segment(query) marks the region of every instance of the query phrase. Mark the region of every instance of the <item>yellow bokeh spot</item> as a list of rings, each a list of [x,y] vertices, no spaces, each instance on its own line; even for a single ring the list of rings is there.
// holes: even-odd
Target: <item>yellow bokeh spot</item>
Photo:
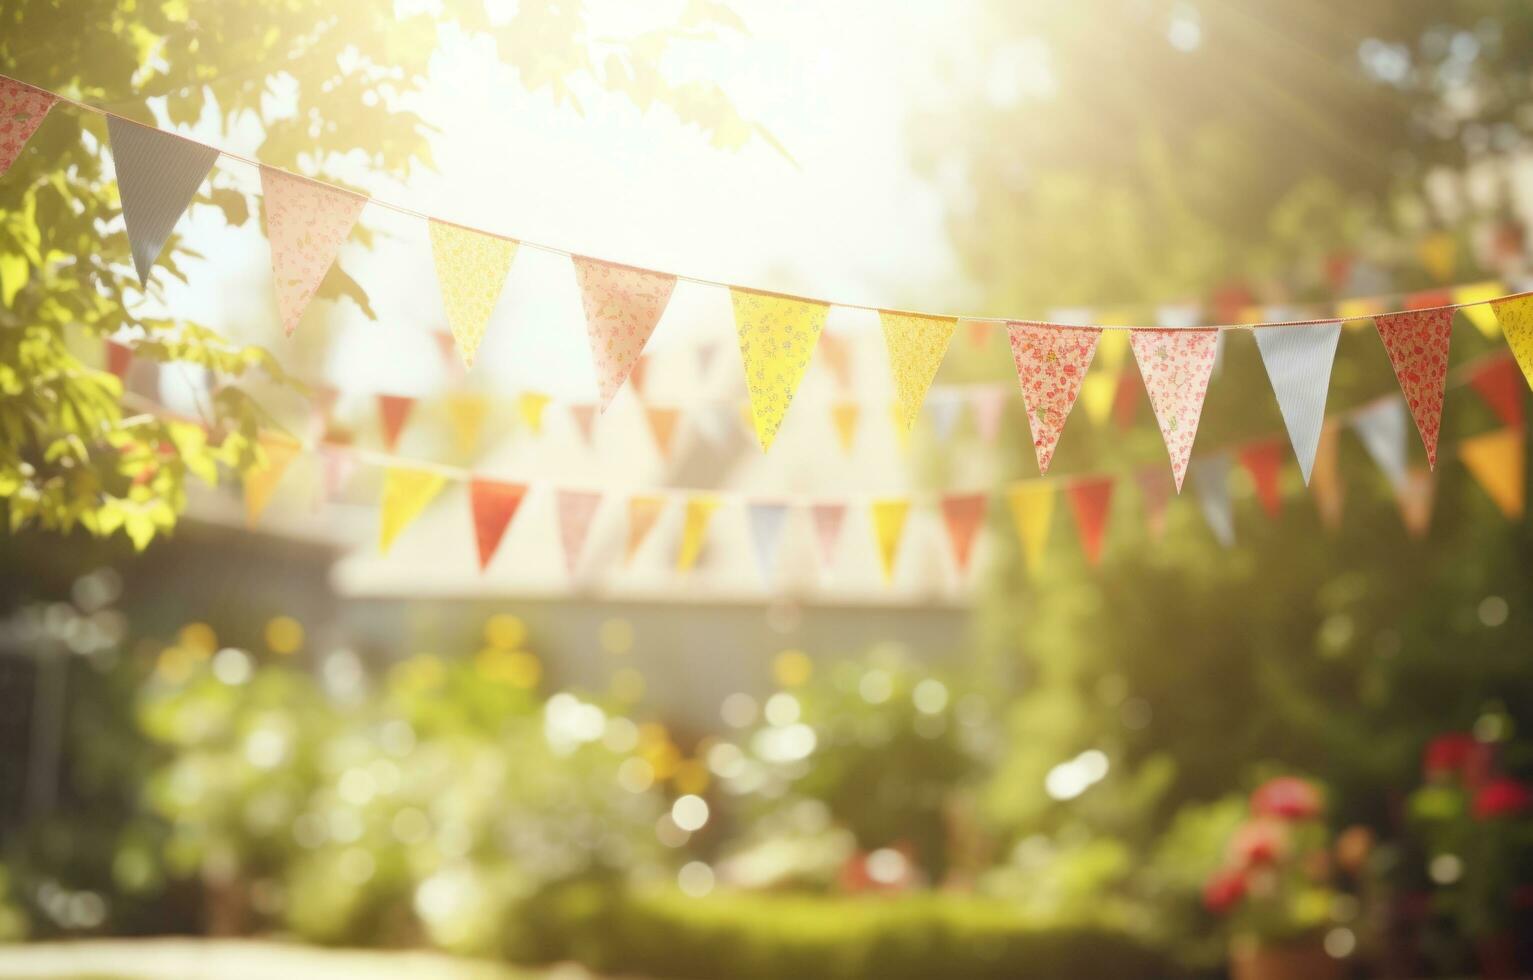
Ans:
[[[264,630],[264,638],[267,646],[274,653],[285,656],[296,653],[303,645],[305,632],[301,624],[294,618],[284,615],[279,615],[268,621]]]
[[[624,668],[615,672],[612,678],[612,694],[620,701],[630,704],[640,701],[645,694],[646,684],[642,675],[638,670],[631,668]]]
[[[161,680],[171,684],[180,684],[188,679],[195,663],[199,660],[205,658],[206,654],[199,655],[182,646],[166,647],[159,655],[156,664],[156,673]]]
[[[631,651],[634,640],[634,630],[630,621],[620,618],[613,618],[605,621],[600,627],[599,642],[604,651],[611,654],[625,654]]]
[[[480,651],[475,660],[476,670],[487,679],[522,689],[534,688],[541,678],[541,664],[535,656],[524,651],[509,651],[489,647]]]
[[[676,774],[681,762],[680,752],[672,743],[664,742],[643,747],[640,754],[652,767],[656,780],[670,780]]]
[[[647,722],[639,726],[639,742],[641,746],[646,747],[669,744],[670,740],[669,733],[663,724],[656,722]]]
[[[520,617],[509,613],[502,613],[491,616],[487,621],[484,628],[485,642],[490,646],[505,650],[513,650],[523,645],[527,637],[527,627]]]
[[[672,780],[677,793],[701,795],[706,791],[710,782],[710,775],[705,765],[696,758],[681,761],[676,767]]]
[[[217,648],[218,644],[215,632],[208,624],[201,622],[193,622],[185,625],[178,631],[178,643],[186,652],[200,660],[210,657]]]
[[[783,687],[798,687],[808,682],[812,674],[813,666],[809,656],[801,650],[792,649],[783,651],[776,656],[773,663],[773,674],[778,684]]]
[[[419,691],[431,689],[440,685],[445,674],[441,662],[434,655],[422,654],[411,658],[395,666],[391,671],[391,678],[395,685],[407,691]]]

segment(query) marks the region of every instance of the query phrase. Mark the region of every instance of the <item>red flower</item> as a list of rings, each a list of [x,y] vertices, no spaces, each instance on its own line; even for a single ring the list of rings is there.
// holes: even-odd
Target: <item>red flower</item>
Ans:
[[[1265,816],[1288,820],[1304,820],[1319,816],[1323,806],[1319,790],[1309,781],[1296,777],[1278,777],[1268,781],[1256,789],[1250,800],[1251,812],[1257,816]]]
[[[1508,778],[1499,778],[1488,781],[1476,792],[1473,802],[1473,812],[1476,819],[1487,820],[1519,814],[1528,809],[1533,802],[1533,790],[1520,781]]]
[[[1448,733],[1437,737],[1428,743],[1423,755],[1423,771],[1427,777],[1461,774],[1477,750],[1478,742],[1468,733]]]
[[[1206,908],[1214,914],[1225,914],[1246,895],[1246,881],[1243,873],[1239,869],[1227,868],[1217,872],[1208,879],[1203,890],[1203,901]]]
[[[1273,864],[1287,852],[1287,837],[1285,825],[1275,820],[1266,818],[1249,821],[1240,827],[1231,839],[1229,847],[1229,859],[1238,869]]]

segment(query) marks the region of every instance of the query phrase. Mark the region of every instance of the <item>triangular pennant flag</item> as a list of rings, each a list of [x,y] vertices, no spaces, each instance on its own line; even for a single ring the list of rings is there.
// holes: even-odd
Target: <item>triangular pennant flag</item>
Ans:
[[[330,430],[334,408],[340,397],[340,391],[330,385],[313,385],[308,422],[309,437],[313,441],[322,441]]]
[[[444,332],[434,330],[431,335],[437,347],[443,363],[444,369],[448,374],[455,377],[461,376],[465,369],[464,362],[459,352],[456,338],[452,332]]]
[[[1493,304],[1492,309],[1502,331],[1529,385],[1533,387],[1533,296],[1525,296]]]
[[[1228,487],[1229,457],[1223,454],[1216,454],[1192,464],[1193,483],[1205,521],[1219,543],[1226,548],[1232,547],[1235,541],[1232,507]]]
[[[1177,330],[1141,329],[1130,331],[1130,342],[1169,455],[1178,493],[1181,488],[1192,450],[1217,346],[1218,330]]]
[[[560,541],[564,551],[567,572],[573,576],[577,567],[593,518],[602,498],[600,492],[566,489],[559,489],[556,493],[556,502]]]
[[[786,504],[778,503],[751,502],[748,506],[747,512],[758,570],[764,584],[770,585],[775,577],[782,528],[788,511]]]
[[[828,569],[833,563],[844,520],[846,505],[841,503],[823,503],[811,505],[811,516],[816,535],[822,566]]]
[[[962,407],[962,401],[945,391],[928,398],[926,406],[931,422],[934,435],[939,443],[944,443],[950,438],[956,427]]]
[[[1423,538],[1430,529],[1433,507],[1435,500],[1436,478],[1432,470],[1413,466],[1395,494],[1403,523],[1409,535],[1414,538]]]
[[[942,498],[941,505],[942,514],[956,569],[961,577],[967,571],[975,538],[984,521],[988,497],[983,493],[948,495]]]
[[[970,396],[976,427],[984,443],[994,443],[998,435],[1006,401],[1006,391],[1001,386],[984,386],[975,389]]]
[[[1310,487],[1322,525],[1333,531],[1340,527],[1344,503],[1344,489],[1339,470],[1339,445],[1340,427],[1333,423],[1323,426],[1319,440]]]
[[[880,311],[880,319],[889,356],[896,392],[896,423],[907,431],[913,426],[927,392],[945,356],[957,323],[954,318],[917,315]]]
[[[645,406],[645,414],[650,430],[662,459],[669,459],[673,449],[675,436],[681,413],[679,409],[671,407]]]
[[[647,369],[649,365],[649,356],[642,354],[634,361],[628,376],[628,383],[636,396],[643,398],[645,393],[647,374]]]
[[[1012,485],[1008,495],[1008,500],[1021,546],[1026,569],[1031,574],[1036,574],[1041,568],[1050,530],[1055,498],[1055,488],[1052,483],[1041,481],[1022,481]]]
[[[734,288],[730,290],[755,428],[763,452],[770,448],[817,344],[828,313],[827,304]]]
[[[1464,463],[1476,480],[1509,519],[1517,519],[1523,515],[1525,504],[1525,434],[1521,429],[1510,427],[1464,440],[1459,447],[1459,453]]]
[[[260,172],[267,233],[269,239],[280,322],[290,337],[335,260],[338,251],[355,224],[367,200],[365,196],[262,165]]]
[[[850,358],[847,341],[837,334],[827,333],[821,337],[820,345],[824,362],[840,389],[845,390],[851,386]]]
[[[910,448],[913,431],[904,421],[902,407],[897,403],[889,405],[889,419],[894,432],[898,447],[901,452],[907,452]]]
[[[701,553],[712,516],[721,501],[714,495],[694,495],[687,499],[683,520],[682,537],[676,564],[677,570],[684,572],[694,567]]]
[[[660,496],[634,496],[629,499],[627,511],[628,521],[628,533],[625,552],[625,562],[631,562],[633,558],[655,525],[667,502],[667,498]]]
[[[860,406],[854,401],[840,401],[832,406],[831,412],[839,443],[844,453],[851,453],[855,442],[857,426],[860,416]]]
[[[1282,458],[1281,444],[1274,440],[1267,440],[1246,446],[1240,451],[1239,458],[1242,465],[1253,479],[1258,501],[1269,518],[1276,519],[1281,514],[1282,501],[1279,483]]]
[[[381,432],[385,447],[391,451],[395,449],[402,430],[415,405],[415,399],[403,396],[380,394],[377,399],[380,414]]]
[[[483,424],[489,406],[488,399],[481,395],[468,393],[456,393],[447,397],[446,406],[453,431],[456,450],[461,455],[471,455],[476,451]]]
[[[432,254],[440,292],[449,325],[464,366],[472,365],[487,325],[495,309],[518,248],[516,241],[433,219],[428,222]]]
[[[959,322],[965,329],[969,344],[976,348],[983,348],[989,341],[993,330],[997,325],[996,321],[972,319],[961,319]]]
[[[1447,371],[1453,310],[1430,310],[1378,316],[1374,320],[1426,449],[1429,467],[1435,466]]]
[[[497,549],[504,534],[519,508],[526,494],[526,484],[508,483],[475,478],[470,482],[469,493],[481,571],[487,568]]]
[[[1115,481],[1110,477],[1102,477],[1071,483],[1066,490],[1067,499],[1074,517],[1085,556],[1089,564],[1095,566],[1099,561]]]
[[[1407,453],[1406,439],[1408,422],[1404,401],[1395,397],[1388,397],[1353,414],[1352,425],[1370,456],[1384,472],[1397,493],[1406,481]]]
[[[1525,422],[1525,382],[1515,361],[1510,358],[1500,357],[1491,360],[1475,371],[1470,380],[1475,391],[1505,425],[1520,426]]]
[[[873,501],[870,506],[870,514],[885,582],[892,581],[910,504],[907,499],[883,499]]]
[[[1082,382],[1094,356],[1101,330],[1093,328],[1070,328],[1030,322],[1014,322],[1008,328],[1011,349],[1031,432],[1040,473],[1047,473],[1060,433],[1081,389]]]
[[[146,284],[150,271],[170,235],[219,155],[217,149],[109,114],[108,131],[125,224],[135,268],[141,284]]]
[[[0,77],[0,175],[4,175],[19,157],[27,142],[44,120],[47,114],[57,101],[57,97],[52,94],[9,78]]]
[[[1461,311],[1470,322],[1488,339],[1494,339],[1501,330],[1498,320],[1497,312],[1489,301],[1502,296],[1508,291],[1501,282],[1490,281],[1455,288],[1452,292],[1452,301],[1456,304],[1471,304],[1461,306]]]
[[[699,345],[696,350],[698,362],[698,374],[700,380],[706,380],[717,353],[718,345],[710,342]]]
[[[1332,367],[1341,329],[1339,321],[1326,324],[1261,328],[1253,331],[1306,485],[1308,485],[1323,423]]]
[[[664,312],[676,283],[676,276],[572,255],[574,272],[582,294],[591,350],[597,374],[601,409],[605,410],[634,369],[648,340]]]
[[[518,411],[521,418],[534,435],[541,435],[545,410],[551,399],[549,395],[539,392],[522,392],[518,398]]]
[[[324,500],[329,501],[339,499],[347,486],[355,469],[355,459],[346,446],[327,445],[321,446],[321,456],[323,471],[323,482],[322,491]]]
[[[399,534],[422,513],[425,508],[443,489],[446,479],[443,475],[430,471],[389,466],[385,472],[381,504],[380,551],[386,553]]]
[[[251,527],[256,524],[269,503],[279,482],[302,447],[296,440],[275,434],[262,433],[259,442],[265,458],[263,464],[248,470],[244,473],[243,482],[247,522]]]
[[[1164,533],[1166,522],[1166,515],[1172,491],[1172,484],[1165,479],[1165,471],[1159,467],[1139,469],[1135,475],[1138,488],[1140,492],[1147,530],[1151,541],[1158,541]]]
[[[1120,432],[1126,432],[1132,428],[1138,413],[1142,384],[1137,383],[1132,373],[1126,370],[1120,372],[1118,384],[1113,403],[1113,418]]]
[[[104,343],[106,358],[106,367],[109,372],[124,381],[132,363],[133,355],[133,350],[130,346],[108,338]]]
[[[593,429],[596,413],[596,406],[592,404],[576,403],[567,406],[571,417],[584,442],[589,446],[593,444]]]

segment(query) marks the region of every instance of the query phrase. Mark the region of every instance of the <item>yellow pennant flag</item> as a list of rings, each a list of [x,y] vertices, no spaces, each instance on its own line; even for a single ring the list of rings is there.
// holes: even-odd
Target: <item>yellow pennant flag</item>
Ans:
[[[1025,481],[1013,484],[1008,493],[1008,498],[1028,573],[1035,574],[1040,570],[1049,535],[1055,500],[1055,488],[1053,484],[1039,481]]]
[[[380,550],[386,553],[400,532],[417,518],[431,501],[445,487],[445,476],[429,471],[391,467],[386,470],[381,503]]]
[[[688,498],[685,511],[681,544],[677,559],[677,570],[685,572],[692,568],[700,555],[706,537],[706,533],[714,511],[720,504],[719,498],[711,495],[699,495]]]
[[[898,403],[889,405],[890,421],[895,433],[898,446],[901,452],[907,452],[910,447],[912,435],[912,429],[903,422],[902,407]]]
[[[880,311],[880,318],[889,355],[896,391],[896,422],[907,431],[912,427],[926,395],[944,358],[956,326],[956,318],[926,316]]]
[[[1389,312],[1389,306],[1384,300],[1377,298],[1354,298],[1338,301],[1335,305],[1335,313],[1347,329],[1363,329],[1371,326],[1370,320],[1374,315]]]
[[[1130,347],[1130,331],[1118,329],[1116,330],[1103,330],[1098,338],[1094,358],[1095,362],[1109,373],[1116,375],[1125,365]],[[1133,324],[1133,319],[1123,316],[1109,315],[1101,319],[1098,325],[1105,326],[1119,326]]]
[[[1525,296],[1494,304],[1491,309],[1508,344],[1529,384],[1533,388],[1533,296]],[[1487,307],[1471,307],[1470,309],[1483,309]]]
[[[246,472],[243,478],[245,507],[248,525],[254,526],[269,503],[278,484],[301,448],[300,444],[294,439],[274,433],[262,433],[259,442],[265,458],[263,463]]]
[[[885,582],[892,580],[910,504],[908,499],[897,498],[872,501],[871,516]]]
[[[1512,520],[1523,516],[1525,503],[1525,457],[1524,434],[1521,429],[1510,427],[1466,440],[1460,444],[1459,451],[1461,458],[1472,475],[1507,517]]]
[[[828,313],[828,304],[732,288],[731,296],[755,429],[763,452],[770,448],[816,346]]]
[[[488,402],[485,397],[475,394],[458,394],[447,397],[447,408],[454,435],[454,442],[459,455],[470,455],[476,450],[484,419],[487,413]]]
[[[541,435],[543,424],[544,412],[551,399],[549,395],[537,392],[523,392],[518,399],[518,407],[520,416],[524,423],[530,428],[534,435]]]
[[[851,453],[854,445],[857,427],[860,415],[860,407],[856,402],[842,401],[832,406],[832,417],[841,447],[845,453]]]
[[[1417,253],[1422,265],[1433,277],[1437,282],[1448,282],[1452,277],[1457,261],[1457,241],[1451,233],[1444,231],[1438,231],[1425,236],[1417,245]]]
[[[1463,307],[1460,312],[1488,339],[1493,339],[1503,330],[1498,323],[1497,311],[1489,301],[1506,294],[1506,288],[1500,281],[1487,281],[1455,288],[1452,293],[1453,302],[1457,304],[1477,304]]]
[[[1093,425],[1100,426],[1106,422],[1112,411],[1119,385],[1120,371],[1100,368],[1087,374],[1081,383],[1079,401]],[[1120,335],[1127,336],[1125,331],[1104,331],[1101,338]]]
[[[466,368],[471,366],[517,250],[518,242],[432,219],[428,223],[432,251],[440,291],[450,328]]]

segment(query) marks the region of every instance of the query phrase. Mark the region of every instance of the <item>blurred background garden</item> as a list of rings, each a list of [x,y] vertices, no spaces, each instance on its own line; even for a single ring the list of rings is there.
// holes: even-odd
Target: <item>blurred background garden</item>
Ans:
[[[1489,305],[1455,312],[1439,460],[1431,470],[1370,317],[1533,290],[1533,7],[1517,0],[1219,0],[782,4],[709,0],[0,1],[0,75],[415,211],[367,207],[292,337],[280,329],[257,170],[229,156],[215,166],[146,281],[135,276],[106,121],[63,101],[50,109],[0,184],[0,977],[358,976],[743,978],[1519,976],[1533,970],[1533,529],[1524,512],[1526,386]],[[728,291],[684,278],[611,409],[600,411],[580,295],[566,256],[524,243],[851,304],[1114,326],[1343,320],[1314,477],[1300,473],[1252,331],[1225,332],[1181,494],[1125,332],[1104,333],[1047,480],[1042,481],[1005,330],[961,323],[921,412],[907,431],[876,312],[835,306],[769,455],[756,445]],[[472,369],[463,368],[433,275],[424,214],[524,239]],[[521,486],[489,544],[458,477],[393,522],[404,465]]]

